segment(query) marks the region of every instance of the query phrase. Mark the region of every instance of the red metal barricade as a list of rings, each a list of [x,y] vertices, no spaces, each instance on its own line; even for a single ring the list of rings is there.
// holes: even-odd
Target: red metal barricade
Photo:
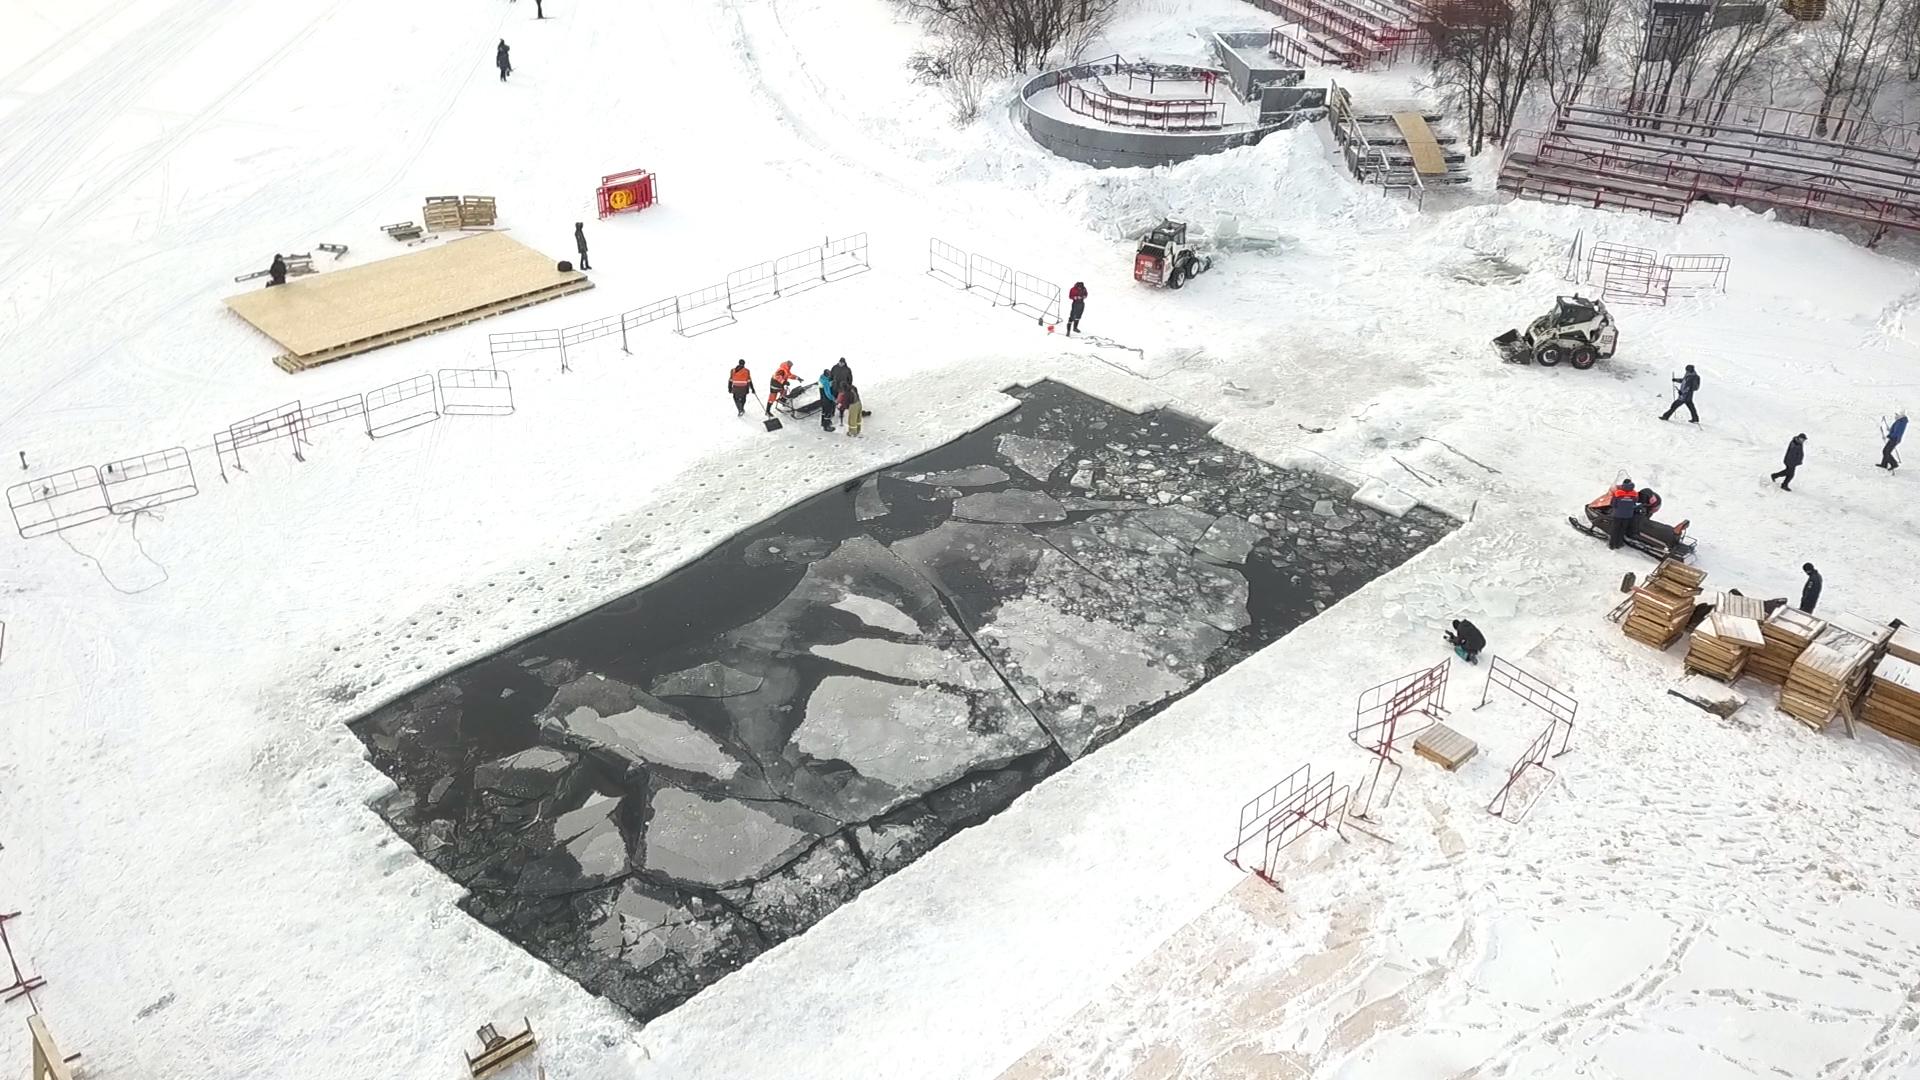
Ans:
[[[631,170],[604,176],[597,190],[598,217],[604,219],[615,214],[641,210],[651,206],[658,200],[657,178],[647,170]]]

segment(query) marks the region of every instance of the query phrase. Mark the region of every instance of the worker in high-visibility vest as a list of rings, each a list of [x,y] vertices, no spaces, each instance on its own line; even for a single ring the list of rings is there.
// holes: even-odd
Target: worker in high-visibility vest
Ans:
[[[728,379],[728,389],[736,404],[737,415],[744,416],[744,408],[749,395],[758,394],[745,361],[740,359],[730,373]]]
[[[773,407],[784,400],[797,378],[792,369],[792,361],[783,361],[770,378],[770,391],[765,410],[766,416],[771,416]]]

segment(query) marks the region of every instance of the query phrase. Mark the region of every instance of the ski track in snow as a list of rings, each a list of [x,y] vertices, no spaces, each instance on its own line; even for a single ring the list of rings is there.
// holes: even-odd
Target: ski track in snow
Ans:
[[[452,1076],[477,1024],[532,1017],[549,1077],[1356,1077],[1920,1076],[1920,916],[1913,897],[1917,752],[1874,736],[1813,735],[1772,710],[1770,689],[1726,722],[1664,695],[1679,668],[1601,621],[1621,572],[1648,565],[1572,532],[1563,519],[1621,473],[1659,488],[1699,539],[1709,587],[1790,596],[1809,558],[1827,574],[1826,605],[1887,619],[1917,608],[1914,480],[1875,471],[1877,417],[1914,404],[1913,268],[1835,237],[1712,206],[1677,224],[1471,196],[1427,214],[1349,183],[1314,128],[1170,169],[1098,172],[1051,159],[1012,125],[1004,81],[965,128],[903,66],[919,37],[883,0],[663,0],[642,17],[599,0],[510,5],[128,1],[61,7],[24,0],[34,16],[0,76],[0,341],[0,452],[27,451],[34,476],[172,445],[200,448],[236,417],[486,361],[486,333],[580,323],[833,236],[868,231],[874,270],[743,312],[734,327],[691,339],[655,327],[579,349],[569,375],[538,353],[512,357],[513,417],[453,418],[382,441],[324,429],[300,462],[262,447],[227,482],[198,454],[199,498],[1,549],[0,909],[26,912],[7,928],[57,1036],[104,1077]],[[1218,438],[1273,462],[1388,484],[1469,521],[1452,536],[644,1029],[462,914],[456,885],[421,862],[365,805],[387,788],[343,723],[408,688],[658,578],[784,505],[941,444],[1012,407],[999,388],[1051,376],[1135,410],[1167,405],[1217,423]],[[572,220],[588,220],[598,289],[290,378],[218,302],[267,252],[348,241],[346,265],[405,252],[374,230],[438,192],[495,193],[517,239],[566,255]],[[1411,758],[1392,803],[1344,843],[1317,835],[1284,858],[1284,895],[1242,879],[1216,857],[1243,800],[1303,763],[1356,781],[1367,761],[1345,737],[1359,689],[1435,661],[1440,628],[1463,613],[1488,630],[1494,652],[1567,687],[1582,703],[1570,753],[1520,825],[1483,808],[1542,720],[1510,697],[1473,710],[1484,671],[1456,668],[1449,705],[1482,754],[1453,775]],[[1623,244],[1734,256],[1730,294],[1620,311],[1622,353],[1587,373],[1498,365],[1486,340],[1550,304],[1574,232]],[[718,385],[730,361],[826,363],[847,355],[882,413],[860,441],[734,422]],[[923,274],[930,234],[1051,280],[1089,283],[1088,331],[1123,348],[1061,339]],[[1135,287],[1127,230],[1169,213],[1208,228],[1217,209],[1281,231],[1276,252],[1233,254],[1180,294]],[[1118,23],[1099,51],[1204,60],[1198,28],[1263,29],[1271,19],[1237,0],[1152,0]],[[591,218],[594,179],[636,165],[660,172],[661,205],[607,222]],[[1704,371],[1699,427],[1655,420],[1681,362]],[[1784,496],[1763,480],[1796,430],[1811,433],[1801,484]],[[1472,272],[1497,256],[1528,271],[1519,281],[1477,284]],[[503,85],[489,67],[496,37],[513,45],[516,75]],[[1409,92],[1399,71],[1353,82],[1367,93]]]

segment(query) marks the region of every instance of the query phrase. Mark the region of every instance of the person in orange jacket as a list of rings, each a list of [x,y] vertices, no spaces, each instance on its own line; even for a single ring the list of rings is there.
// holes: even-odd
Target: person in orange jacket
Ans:
[[[728,389],[735,402],[738,416],[744,416],[745,403],[749,396],[757,393],[753,380],[744,360],[740,359],[730,372],[728,378]]]
[[[795,382],[797,377],[793,374],[791,361],[783,361],[770,378],[770,390],[764,414],[771,416],[773,407],[785,399],[789,391],[791,384]]]

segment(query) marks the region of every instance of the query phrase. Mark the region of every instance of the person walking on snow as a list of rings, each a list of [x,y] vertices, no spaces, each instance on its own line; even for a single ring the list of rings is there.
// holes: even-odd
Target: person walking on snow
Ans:
[[[496,66],[499,71],[500,81],[506,81],[512,70],[509,55],[509,47],[503,39],[500,40],[496,49]]]
[[[1687,364],[1684,375],[1671,380],[1676,384],[1675,399],[1660,419],[1668,420],[1683,404],[1689,413],[1691,423],[1699,423],[1699,418],[1693,402],[1693,395],[1700,385],[1700,379],[1693,365]]]
[[[1070,308],[1067,323],[1067,330],[1069,337],[1080,329],[1080,321],[1083,315],[1088,291],[1083,282],[1075,282],[1069,291]]]
[[[847,434],[850,438],[859,436],[862,422],[862,408],[858,390],[850,380],[836,380],[837,398],[844,421]]]
[[[833,421],[837,406],[837,399],[835,394],[833,373],[829,370],[823,370],[818,383],[820,399],[819,406],[823,431],[830,432],[834,430]]]
[[[1811,562],[1803,564],[1802,570],[1808,576],[1802,591],[1799,609],[1811,615],[1815,609],[1823,586],[1823,578]]]
[[[1805,433],[1799,433],[1790,440],[1783,457],[1783,469],[1770,475],[1770,479],[1780,481],[1780,489],[1790,491],[1790,485],[1797,469],[1804,459],[1804,442],[1807,437]]]
[[[276,253],[273,258],[268,271],[269,280],[266,287],[272,287],[286,284],[288,269],[287,264],[281,254]]]
[[[1899,462],[1895,455],[1895,451],[1903,439],[1908,421],[1904,410],[1898,410],[1892,423],[1885,431],[1886,440],[1883,449],[1882,458],[1878,466],[1891,472],[1898,468]]]
[[[1609,549],[1618,549],[1624,545],[1627,533],[1631,529],[1639,508],[1639,498],[1631,479],[1624,479],[1610,492],[1609,513]]]
[[[791,384],[796,380],[791,361],[783,361],[770,378],[770,391],[764,413],[770,417],[774,406],[784,400],[790,391]]]
[[[1470,664],[1477,664],[1477,657],[1486,646],[1486,641],[1482,632],[1468,620],[1455,620],[1451,622],[1452,630],[1445,635],[1445,640],[1454,647],[1456,654]]]
[[[757,393],[750,373],[744,359],[740,359],[730,372],[728,378],[728,389],[736,405],[737,415],[744,416],[744,406],[749,395]]]
[[[584,233],[583,222],[576,222],[574,226],[574,237],[579,258],[579,268],[582,272],[591,270],[588,252],[588,246]]]
[[[535,0],[536,6],[536,19],[544,19],[543,0]]]

